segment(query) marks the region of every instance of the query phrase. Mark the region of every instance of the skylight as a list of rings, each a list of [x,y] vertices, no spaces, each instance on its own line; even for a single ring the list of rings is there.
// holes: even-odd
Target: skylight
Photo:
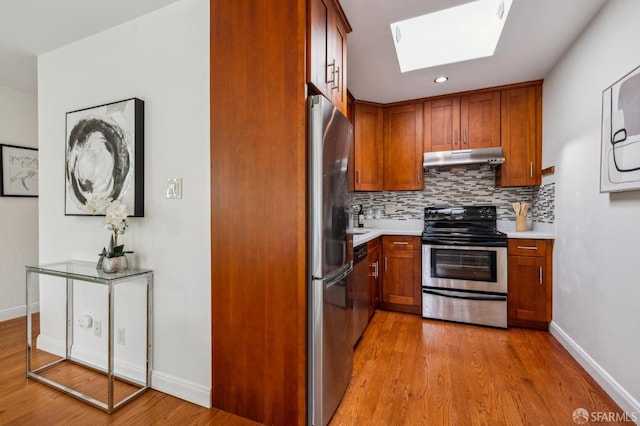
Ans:
[[[477,0],[466,4],[394,23],[390,25],[400,66],[401,72],[405,72],[414,70],[490,56],[494,53],[510,8],[512,0]]]

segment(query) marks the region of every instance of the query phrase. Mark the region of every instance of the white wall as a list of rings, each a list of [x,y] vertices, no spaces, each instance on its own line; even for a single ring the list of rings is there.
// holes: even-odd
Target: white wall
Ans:
[[[38,198],[26,197],[0,197],[0,321],[25,315],[25,265],[38,264]],[[38,148],[37,98],[35,94],[0,86],[0,144]]]
[[[40,169],[40,262],[50,262],[69,258],[96,261],[96,255],[108,241],[109,233],[102,228],[102,218],[64,216],[65,112],[134,97],[145,100],[145,218],[129,218],[130,226],[123,239],[127,249],[136,251],[132,258],[134,264],[155,270],[154,355],[153,387],[205,406],[210,404],[211,372],[210,285],[209,72],[209,4],[207,0],[182,0],[157,11],[39,57],[38,65]],[[183,178],[183,199],[165,199],[167,178]]]
[[[640,343],[638,328],[640,321],[640,254],[638,242],[640,237],[640,191],[608,194],[599,192],[601,108],[602,91],[640,64],[640,50],[637,46],[640,34],[637,18],[640,14],[640,3],[636,0],[610,0],[599,15],[545,79],[543,116],[543,168],[555,164],[556,198],[556,240],[554,250],[554,303],[552,331],[572,352],[627,412],[635,411],[640,418],[640,364],[638,358]]]

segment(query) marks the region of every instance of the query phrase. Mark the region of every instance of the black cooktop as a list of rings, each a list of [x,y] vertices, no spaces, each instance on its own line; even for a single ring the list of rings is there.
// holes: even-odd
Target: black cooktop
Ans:
[[[425,207],[424,229],[422,235],[423,244],[442,245],[455,245],[462,246],[466,245],[479,246],[507,246],[507,235],[497,230],[497,210],[495,206],[458,206],[456,207]]]

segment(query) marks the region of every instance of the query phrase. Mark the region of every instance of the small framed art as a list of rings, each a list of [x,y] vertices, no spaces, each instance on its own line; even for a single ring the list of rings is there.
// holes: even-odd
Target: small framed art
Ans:
[[[10,145],[0,145],[0,195],[4,196],[27,197],[38,197],[38,150],[34,148],[23,147]]]

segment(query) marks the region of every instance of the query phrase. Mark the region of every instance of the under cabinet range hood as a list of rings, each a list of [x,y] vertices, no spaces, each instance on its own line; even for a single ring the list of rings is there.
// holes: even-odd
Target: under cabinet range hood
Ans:
[[[490,148],[482,148],[448,151],[428,152],[424,153],[423,162],[424,169],[447,167],[461,165],[482,164],[499,165],[505,162],[505,158],[501,147],[492,147]]]

